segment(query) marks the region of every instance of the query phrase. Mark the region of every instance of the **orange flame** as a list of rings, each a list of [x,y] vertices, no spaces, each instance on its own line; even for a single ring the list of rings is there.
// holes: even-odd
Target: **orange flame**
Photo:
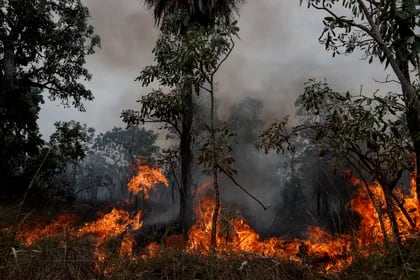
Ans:
[[[384,238],[379,221],[379,212],[383,215],[386,235],[391,236],[392,231],[389,219],[386,215],[384,194],[380,185],[375,182],[368,185],[348,172],[344,174],[351,184],[358,187],[357,192],[347,206],[360,216],[360,222],[351,234],[333,235],[316,226],[309,226],[306,233],[307,239],[271,237],[263,240],[243,218],[228,218],[219,214],[217,238],[218,247],[216,252],[223,256],[225,252],[242,253],[244,252],[320,266],[326,272],[337,272],[352,263],[352,248],[357,248],[359,253],[365,255],[369,254],[369,245],[381,244]],[[126,211],[113,208],[111,212],[102,215],[96,221],[88,223],[77,229],[74,227],[75,215],[61,215],[52,223],[44,227],[37,226],[29,227],[23,227],[17,234],[19,240],[29,245],[41,239],[64,231],[73,237],[94,236],[96,244],[95,253],[98,260],[98,270],[105,261],[107,255],[103,245],[111,239],[118,236],[122,237],[119,254],[125,257],[133,256],[133,248],[136,243],[130,231],[140,229],[143,225],[141,211],[133,217]],[[212,215],[215,205],[213,199],[204,196],[195,208],[196,222],[190,229],[186,243],[181,235],[168,236],[164,242],[166,248],[173,248],[205,254],[210,250],[210,240]],[[395,214],[403,241],[411,238],[412,234],[420,231],[420,216],[415,188],[415,171],[411,175],[411,189],[406,192],[397,189],[394,193],[395,197],[402,203],[415,225],[411,226],[407,219],[399,208],[395,206]],[[132,178],[128,186],[133,193],[144,192],[146,199],[156,183],[161,183],[168,187],[168,181],[158,168],[144,165],[144,161],[140,161],[138,168],[138,175]],[[155,242],[146,246],[145,253],[140,258],[146,258],[154,256],[161,250],[160,245]],[[101,270],[105,274],[113,270],[112,265]]]
[[[325,272],[337,272],[349,265],[352,261],[352,247],[357,245],[361,254],[365,255],[369,253],[368,248],[370,244],[381,244],[384,237],[381,230],[377,211],[368,194],[368,189],[378,209],[383,209],[385,205],[384,195],[379,184],[366,185],[361,181],[347,172],[347,177],[354,186],[359,186],[358,192],[349,203],[349,207],[360,215],[360,224],[358,229],[352,234],[333,235],[316,226],[309,226],[306,233],[308,239],[302,240],[295,238],[289,240],[282,238],[272,238],[261,240],[259,234],[254,231],[244,219],[236,218],[229,221],[230,229],[227,233],[220,232],[221,225],[217,234],[218,252],[228,251],[237,252],[249,252],[266,256],[277,257],[300,262],[307,262],[312,259],[317,262],[322,264]],[[204,197],[196,208],[196,222],[189,231],[189,239],[186,250],[196,252],[205,253],[210,250],[210,242],[211,220],[214,207],[214,203],[210,197]],[[410,213],[410,217],[415,221],[416,227],[412,228],[408,223],[406,218],[400,210],[395,207],[395,213],[401,234],[402,240],[407,239],[411,233],[420,231],[420,227],[417,222],[420,218],[420,214],[417,208],[417,198],[412,178],[410,193],[406,195],[400,191],[395,194],[404,204],[405,209]],[[388,235],[392,233],[389,219],[385,216],[385,228]],[[382,210],[382,216],[386,212]]]
[[[126,211],[113,208],[111,212],[104,215],[100,218],[94,222],[85,224],[81,229],[79,229],[78,235],[81,236],[88,235],[92,235],[96,236],[99,240],[103,240],[117,236],[121,235],[124,232],[130,227],[134,229],[138,229],[142,226],[142,222],[140,221],[142,213],[138,212],[134,218],[130,218],[130,214]]]
[[[126,232],[123,237],[120,248],[119,252],[120,256],[127,257],[132,256],[133,254],[133,248],[136,243],[132,235],[128,232]]]
[[[139,159],[137,165],[137,175],[132,178],[131,179],[128,184],[128,190],[136,195],[141,191],[143,191],[145,199],[148,199],[150,191],[155,188],[158,183],[161,183],[168,188],[169,184],[167,178],[163,175],[160,168],[146,165],[144,159]]]
[[[76,215],[71,213],[67,213],[58,216],[54,221],[47,225],[43,227],[39,224],[34,224],[30,223],[21,228],[17,233],[17,239],[29,246],[45,238],[63,234],[65,235],[69,234],[75,223],[77,219]]]

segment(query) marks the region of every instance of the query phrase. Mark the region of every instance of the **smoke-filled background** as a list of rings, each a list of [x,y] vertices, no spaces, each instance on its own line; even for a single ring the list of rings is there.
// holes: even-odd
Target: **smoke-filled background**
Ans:
[[[322,14],[316,11],[300,7],[298,1],[264,0],[266,1],[249,1],[241,8],[239,20],[241,38],[236,43],[235,50],[218,75],[218,98],[223,100],[220,110],[221,116],[225,116],[227,108],[247,96],[258,98],[264,101],[264,115],[268,118],[280,117],[285,114],[292,114],[294,99],[303,91],[303,84],[309,77],[326,78],[335,88],[358,91],[362,84],[367,91],[377,87],[371,78],[382,79],[386,76],[381,65],[369,64],[365,61],[360,61],[358,54],[332,58],[317,41],[322,31]],[[102,40],[102,49],[97,50],[96,54],[88,58],[87,67],[93,74],[93,79],[87,83],[95,96],[95,101],[86,104],[86,112],[80,113],[70,109],[64,109],[59,104],[46,102],[41,113],[40,124],[42,133],[47,137],[52,132],[54,120],[78,120],[96,128],[101,132],[121,123],[119,116],[123,109],[137,107],[136,100],[145,91],[134,79],[143,67],[153,62],[152,50],[158,33],[151,13],[141,0],[83,0],[91,12],[92,23]]]
[[[376,84],[373,79],[385,80],[386,74],[382,65],[359,60],[360,54],[333,58],[317,40],[323,30],[322,21],[323,14],[299,6],[299,1],[283,1],[275,0],[255,1],[250,0],[241,8],[239,17],[240,37],[231,56],[222,67],[217,77],[217,97],[219,101],[219,118],[226,119],[232,115],[231,107],[237,105],[247,97],[261,100],[261,119],[267,123],[289,114],[293,115],[295,98],[303,91],[305,81],[312,77],[320,79],[326,78],[334,89],[358,92],[363,84],[364,93],[368,93],[383,85]],[[95,128],[99,132],[108,130],[115,126],[124,126],[120,119],[121,111],[129,108],[138,109],[137,98],[148,91],[134,80],[144,66],[153,63],[152,51],[158,32],[151,13],[141,0],[84,0],[91,13],[92,23],[101,37],[102,47],[96,54],[88,58],[87,67],[93,74],[93,79],[87,84],[96,97],[94,101],[86,104],[86,112],[81,113],[71,109],[65,109],[59,104],[47,102],[41,111],[40,124],[42,134],[46,137],[53,131],[53,122],[59,120],[76,120]],[[273,206],[266,212],[247,196],[240,192],[223,189],[224,198],[233,202],[241,201],[240,208],[254,209],[245,214],[260,231],[268,231],[277,224],[285,223],[284,217],[291,218],[292,209],[285,207],[285,199],[298,201],[302,191],[285,195],[281,194],[286,187],[286,178],[291,171],[290,158],[281,158],[277,155],[267,155],[256,151],[251,143],[239,139],[237,151],[239,170],[239,180],[265,204]],[[320,203],[326,199],[334,200],[336,198],[319,198],[316,192],[305,195]],[[314,176],[314,182],[288,182],[295,187],[301,184],[311,184],[318,186]],[[306,211],[310,219],[315,214],[308,209],[301,208],[300,214]],[[342,201],[329,203],[338,207]],[[317,212],[323,208],[318,204]],[[316,191],[327,193],[326,189]]]

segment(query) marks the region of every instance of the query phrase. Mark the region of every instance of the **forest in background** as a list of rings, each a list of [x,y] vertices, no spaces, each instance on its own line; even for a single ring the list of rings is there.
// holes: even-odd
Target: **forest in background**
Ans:
[[[174,269],[172,278],[189,277],[208,279],[220,278],[225,264],[215,264],[232,252],[232,263],[243,257],[238,269],[240,274],[250,268],[247,263],[256,262],[258,269],[250,274],[272,271],[271,278],[318,277],[318,273],[346,278],[360,258],[372,257],[371,261],[384,258],[397,265],[390,275],[405,278],[418,277],[417,235],[419,231],[420,157],[420,96],[418,92],[420,39],[415,33],[419,18],[416,1],[318,0],[299,1],[301,5],[325,12],[324,27],[319,40],[333,56],[356,53],[369,63],[377,60],[394,73],[381,83],[398,85],[398,92],[339,92],[330,87],[327,81],[310,78],[296,94],[296,115],[268,122],[261,117],[264,110],[262,99],[246,97],[231,107],[225,118],[218,116],[218,107],[223,101],[217,90],[217,73],[234,50],[241,33],[238,24],[240,8],[246,1],[144,1],[154,15],[159,34],[153,51],[154,63],[141,69],[136,81],[150,91],[138,99],[138,109],[125,109],[120,116],[126,126],[99,133],[86,124],[75,121],[57,121],[49,140],[42,139],[37,121],[44,99],[60,101],[63,105],[83,111],[85,101],[93,100],[94,95],[83,82],[91,79],[91,73],[85,68],[86,58],[100,48],[100,40],[89,20],[89,11],[80,0],[65,1],[45,0],[30,1],[0,0],[0,57],[1,65],[0,88],[0,199],[4,216],[1,234],[1,274],[8,278],[24,273],[23,264],[33,270],[41,264],[31,256],[35,252],[55,258],[47,242],[74,242],[71,254],[86,254],[88,259],[98,259],[84,271],[82,261],[73,266],[66,265],[67,250],[61,265],[51,275],[66,274],[69,279],[82,279],[87,275],[118,278],[123,267],[136,267],[131,272],[160,277],[172,270],[136,271],[148,263],[170,260],[180,254],[199,268]],[[266,267],[258,262],[268,257],[277,267]],[[95,236],[95,241],[80,247],[86,236]],[[278,269],[285,270],[293,276],[280,276]],[[48,271],[41,269],[35,278],[47,275]],[[61,216],[69,213],[76,215],[78,219]]]

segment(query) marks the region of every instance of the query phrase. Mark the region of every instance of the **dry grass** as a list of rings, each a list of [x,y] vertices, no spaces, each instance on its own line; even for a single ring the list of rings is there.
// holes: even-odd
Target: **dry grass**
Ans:
[[[181,246],[163,249],[152,257],[142,257],[144,249],[138,248],[134,250],[135,257],[124,258],[118,255],[121,238],[116,238],[101,246],[106,256],[106,260],[99,266],[95,254],[95,244],[93,239],[87,237],[78,239],[67,239],[63,236],[59,237],[44,239],[29,247],[24,246],[18,242],[11,242],[12,238],[11,232],[0,230],[0,260],[0,279],[4,280],[51,279],[154,279],[217,279],[225,280],[236,279],[304,279],[312,280],[323,279],[333,280],[380,279],[420,279],[420,239],[413,238],[402,250],[403,262],[398,250],[391,250],[386,254],[373,253],[379,250],[373,249],[370,257],[355,257],[352,265],[344,271],[334,275],[325,275],[317,272],[317,267],[322,265],[315,260],[305,265],[249,254],[228,254],[223,256],[191,254],[181,251]],[[0,225],[2,229],[11,224],[16,218],[12,208],[0,208]]]
[[[313,266],[303,265],[290,262],[279,261],[271,258],[246,254],[240,255],[228,255],[222,256],[190,254],[177,250],[165,249],[153,257],[141,258],[142,252],[137,252],[135,258],[124,258],[119,256],[117,251],[112,243],[105,247],[107,258],[99,270],[94,253],[95,248],[90,238],[84,238],[77,240],[64,240],[50,239],[41,241],[28,248],[16,246],[16,254],[11,249],[8,261],[0,266],[0,279],[11,279],[15,280],[24,279],[151,279],[220,279],[224,280],[237,279],[327,279],[335,280],[370,279],[420,279],[420,240],[413,240],[407,247],[403,248],[404,262],[402,263],[398,257],[399,253],[394,251],[384,255],[374,255],[364,258],[356,259],[350,267],[343,272],[333,275],[323,275],[316,272]]]
[[[354,260],[349,268],[339,274],[335,275],[335,279],[353,280],[360,279],[416,279],[420,279],[420,239],[416,238],[408,241],[400,251],[396,248],[391,248],[386,254],[377,254],[366,257],[360,257]]]
[[[93,247],[91,243],[86,240],[70,241],[63,242],[62,240],[43,240],[35,245],[27,248],[23,247],[17,247],[9,248],[10,254],[6,262],[0,266],[0,279],[91,279],[95,274],[95,264],[93,254]]]
[[[222,258],[210,255],[202,256],[203,255],[181,253],[172,251],[164,253],[147,260],[142,260],[136,263],[115,271],[111,276],[112,279],[133,279],[138,276],[141,279],[220,279],[226,280],[247,279],[315,279],[315,275],[307,268],[291,263],[278,262],[271,259],[247,255],[239,256],[238,255]]]

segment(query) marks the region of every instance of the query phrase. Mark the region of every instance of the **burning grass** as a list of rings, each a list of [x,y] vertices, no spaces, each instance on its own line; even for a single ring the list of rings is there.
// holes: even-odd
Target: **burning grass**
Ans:
[[[305,239],[278,237],[262,239],[243,218],[237,215],[231,215],[224,208],[219,216],[217,235],[217,249],[210,248],[210,238],[212,215],[215,205],[211,197],[201,197],[195,209],[196,221],[188,233],[188,241],[181,235],[163,235],[158,238],[150,238],[153,242],[145,243],[145,237],[135,234],[143,228],[142,211],[135,213],[115,208],[107,212],[99,214],[96,220],[80,224],[75,214],[61,214],[46,225],[33,218],[20,226],[16,233],[4,222],[0,231],[2,250],[0,269],[0,279],[58,279],[134,279],[262,279],[364,279],[416,279],[420,277],[420,243],[417,235],[420,231],[419,216],[413,184],[411,192],[407,194],[400,192],[395,195],[404,202],[404,207],[410,214],[405,215],[397,209],[395,213],[401,232],[401,238],[406,247],[395,250],[383,250],[384,234],[391,234],[390,222],[386,216],[383,217],[385,226],[382,230],[378,220],[378,209],[384,208],[383,194],[379,185],[373,184],[368,186],[353,176],[350,180],[358,188],[358,192],[348,206],[360,216],[360,220],[353,226],[354,232],[339,235],[329,233],[316,225],[308,226]],[[137,182],[145,194],[153,189],[156,182],[163,182],[155,179]],[[139,165],[140,171],[146,175],[151,169],[155,175],[161,171],[156,168],[141,169],[143,165]],[[417,221],[414,225],[407,220],[407,215],[411,215],[412,220]]]
[[[392,250],[386,254],[375,254],[365,257],[361,256],[355,257],[353,262],[348,268],[337,274],[327,275],[317,272],[317,263],[309,260],[302,264],[273,257],[267,257],[259,255],[226,251],[222,254],[205,254],[189,253],[178,248],[170,248],[154,243],[154,251],[152,255],[147,255],[149,248],[143,248],[136,253],[135,258],[119,255],[119,241],[114,240],[103,247],[106,258],[98,270],[95,254],[95,245],[90,237],[84,237],[79,239],[67,240],[56,238],[50,238],[39,241],[35,244],[28,247],[15,247],[16,253],[11,253],[7,262],[0,265],[0,279],[105,279],[225,279],[306,279],[310,280],[329,279],[419,279],[420,275],[420,240],[413,240],[402,249],[402,253],[407,257],[406,262],[402,264],[399,259],[399,252]],[[111,265],[112,269],[104,273]]]

